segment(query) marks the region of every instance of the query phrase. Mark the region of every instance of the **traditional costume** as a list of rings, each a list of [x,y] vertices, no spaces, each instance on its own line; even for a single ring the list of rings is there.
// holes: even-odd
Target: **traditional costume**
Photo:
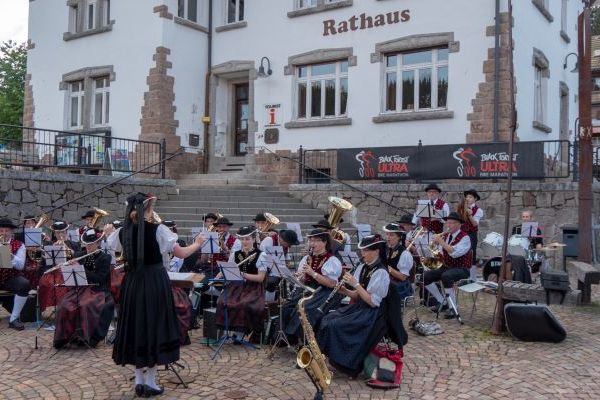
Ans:
[[[410,252],[406,250],[405,243],[405,236],[406,234],[398,224],[394,223],[390,223],[383,227],[384,232],[395,234],[399,236],[399,242],[395,247],[386,246],[386,259],[384,263],[388,268],[392,268],[400,273],[405,277],[404,280],[396,278],[390,274],[390,278],[394,287],[398,293],[400,299],[404,299],[405,297],[412,296],[414,292],[410,278],[412,272],[414,260]]]

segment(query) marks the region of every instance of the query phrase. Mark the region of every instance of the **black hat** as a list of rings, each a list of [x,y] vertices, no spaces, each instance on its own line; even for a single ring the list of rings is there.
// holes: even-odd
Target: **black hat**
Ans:
[[[253,235],[256,231],[256,227],[252,225],[248,226],[241,227],[239,228],[237,234],[238,237],[247,237]]]
[[[125,203],[125,204],[129,206],[130,205],[134,206],[139,203],[142,203],[145,207],[148,202],[152,203],[156,202],[157,198],[157,197],[149,193],[143,193],[139,192],[133,194],[128,197]],[[89,211],[86,215],[90,213],[90,212],[94,213],[92,212],[94,211]],[[86,217],[81,217],[84,218]]]
[[[171,220],[166,220],[161,223],[169,228],[177,227],[175,221]]]
[[[410,224],[414,226],[415,224],[412,219],[413,218],[412,215],[408,214],[403,214],[397,222],[399,224]]]
[[[0,218],[0,227],[5,228],[7,228],[16,229],[17,227],[10,219],[6,218]]]
[[[442,191],[437,184],[433,183],[428,185],[427,185],[424,190],[426,192],[430,190],[434,190],[438,192],[439,193],[443,192]]]
[[[67,230],[69,228],[69,224],[63,221],[57,220],[58,221],[54,221],[50,227],[51,230],[55,232],[59,232]]]
[[[463,192],[463,193],[465,197],[470,194],[471,195],[476,198],[477,201],[481,200],[479,195],[475,189],[469,189]]]
[[[385,232],[392,233],[399,233],[404,232],[403,228],[397,223],[389,223],[383,227],[383,231]]]
[[[313,230],[306,236],[309,238],[313,237],[317,237],[321,238],[325,240],[329,239],[330,235],[327,229],[323,228],[317,228]]]
[[[218,218],[218,216],[216,214],[212,213],[206,213],[203,217],[203,221],[206,221],[206,219],[210,219],[217,220]]]
[[[214,224],[215,226],[224,225],[233,226],[234,224],[227,219],[229,218],[223,217],[219,217]]]
[[[262,211],[260,214],[259,212],[256,216],[253,220],[253,221],[258,222],[267,222],[267,219],[264,213]]]
[[[330,225],[330,223],[325,219],[321,220],[320,219],[317,223],[312,225],[315,228],[320,228],[324,229],[329,230],[333,229],[334,227]]]
[[[35,216],[31,215],[26,215],[23,219],[23,221],[34,220],[32,221],[37,221],[37,218]]]
[[[457,212],[451,212],[448,216],[443,218],[445,221],[450,220],[454,220],[460,222],[461,224],[465,222],[464,221]]]
[[[376,247],[372,250],[376,250],[378,245],[385,243],[385,242],[380,235],[376,234],[372,235],[369,235],[364,237],[359,241],[358,248],[362,250],[365,249],[371,249],[372,247]]]
[[[324,214],[324,218],[325,220],[329,220],[329,218],[330,214],[328,213],[326,214]],[[342,217],[339,221],[339,223],[345,222],[344,221],[344,220]]]
[[[104,238],[104,233],[98,228],[89,228],[91,229],[86,229],[81,236],[80,240],[82,244],[86,245],[87,244],[92,244],[101,240]]]
[[[279,237],[290,245],[298,245],[299,243],[297,235],[295,231],[291,230],[281,230],[279,233]]]
[[[95,212],[92,210],[88,210],[85,214],[81,216],[81,219],[92,218],[95,216]]]
[[[114,220],[112,224],[113,224],[114,228],[116,228],[117,229],[122,227],[123,225],[123,221],[119,220]]]

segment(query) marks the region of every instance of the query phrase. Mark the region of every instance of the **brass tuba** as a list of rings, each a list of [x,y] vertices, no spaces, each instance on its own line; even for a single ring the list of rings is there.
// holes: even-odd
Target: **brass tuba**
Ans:
[[[352,210],[353,206],[351,203],[344,199],[338,197],[330,196],[328,200],[332,206],[329,215],[328,222],[333,228],[331,232],[331,238],[340,244],[344,242],[344,232],[338,228],[342,218],[343,214],[348,211]]]
[[[39,263],[43,260],[43,253],[40,248],[35,248],[37,247],[31,248],[31,247],[26,250],[27,257],[34,262]],[[50,219],[49,214],[43,213],[40,217],[34,228],[38,229],[43,227]],[[44,241],[44,237],[45,233],[42,232],[42,242]]]
[[[267,233],[272,227],[272,226],[276,225],[280,223],[280,221],[277,217],[270,213],[266,212],[265,211],[264,215],[267,221],[267,224],[264,229],[261,233]]]
[[[93,207],[94,212],[94,216],[91,222],[91,225],[94,229],[99,224],[102,218],[109,215],[110,214],[106,211],[95,207]]]

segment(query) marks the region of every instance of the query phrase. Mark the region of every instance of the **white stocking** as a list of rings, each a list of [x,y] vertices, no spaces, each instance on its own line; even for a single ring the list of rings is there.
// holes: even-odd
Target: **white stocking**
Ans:
[[[442,302],[443,304],[444,298],[441,293],[438,286],[434,283],[430,283],[430,284],[426,286],[427,289],[441,305]]]
[[[136,368],[135,371],[135,385],[143,385],[144,383],[144,372],[142,368]]]
[[[146,372],[146,375],[145,384],[154,389],[159,389],[158,385],[156,381],[156,374],[157,368],[155,365],[154,367],[148,368]]]
[[[10,322],[12,322],[19,318],[21,312],[27,300],[27,297],[25,297],[16,295],[14,296],[14,300],[13,309],[10,318]]]

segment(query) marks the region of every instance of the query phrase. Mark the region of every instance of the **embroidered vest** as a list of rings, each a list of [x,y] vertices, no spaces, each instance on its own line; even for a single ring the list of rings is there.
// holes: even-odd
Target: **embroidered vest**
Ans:
[[[385,265],[381,261],[377,261],[374,265],[370,266],[364,263],[359,277],[359,282],[362,287],[366,290],[370,282],[372,276],[377,270],[382,269],[386,269]]]
[[[3,283],[10,279],[21,275],[21,271],[13,268],[0,268],[0,283]],[[19,249],[23,244],[21,241],[15,239],[11,239],[9,245],[11,254],[15,255]]]
[[[461,226],[461,230],[467,233],[479,232],[478,231],[478,226],[472,224],[470,220],[468,220],[463,224]],[[476,214],[479,209],[478,205],[474,205],[471,209],[473,217]]]
[[[401,255],[406,248],[401,244],[398,244],[397,246],[393,248],[387,247],[386,250],[386,259],[385,264],[389,267],[391,267],[397,270],[398,270],[398,263],[400,259]]]
[[[424,217],[420,217],[421,225],[429,231],[436,233],[441,233],[443,230],[443,222],[439,220]],[[437,199],[434,204],[434,210],[442,210],[446,203],[441,199]]]
[[[444,263],[447,267],[452,268],[458,267],[459,268],[470,268],[472,264],[472,253],[470,249],[465,255],[457,258],[452,257],[443,249]],[[466,236],[469,236],[465,231],[460,230],[458,234],[454,237],[450,245],[454,247],[456,245]]]
[[[257,249],[253,249],[250,253],[246,254],[241,250],[236,251],[234,257],[234,262],[238,264],[248,257],[252,254],[256,253],[256,256],[252,260],[244,262],[243,264],[239,265],[239,270],[244,273],[253,274],[258,274],[257,262],[261,252]]]
[[[333,254],[326,252],[324,254],[308,256],[307,262],[311,269],[317,273],[321,274],[322,267]],[[305,279],[304,281],[306,285],[311,287],[315,287],[319,285],[312,277],[305,273]]]

